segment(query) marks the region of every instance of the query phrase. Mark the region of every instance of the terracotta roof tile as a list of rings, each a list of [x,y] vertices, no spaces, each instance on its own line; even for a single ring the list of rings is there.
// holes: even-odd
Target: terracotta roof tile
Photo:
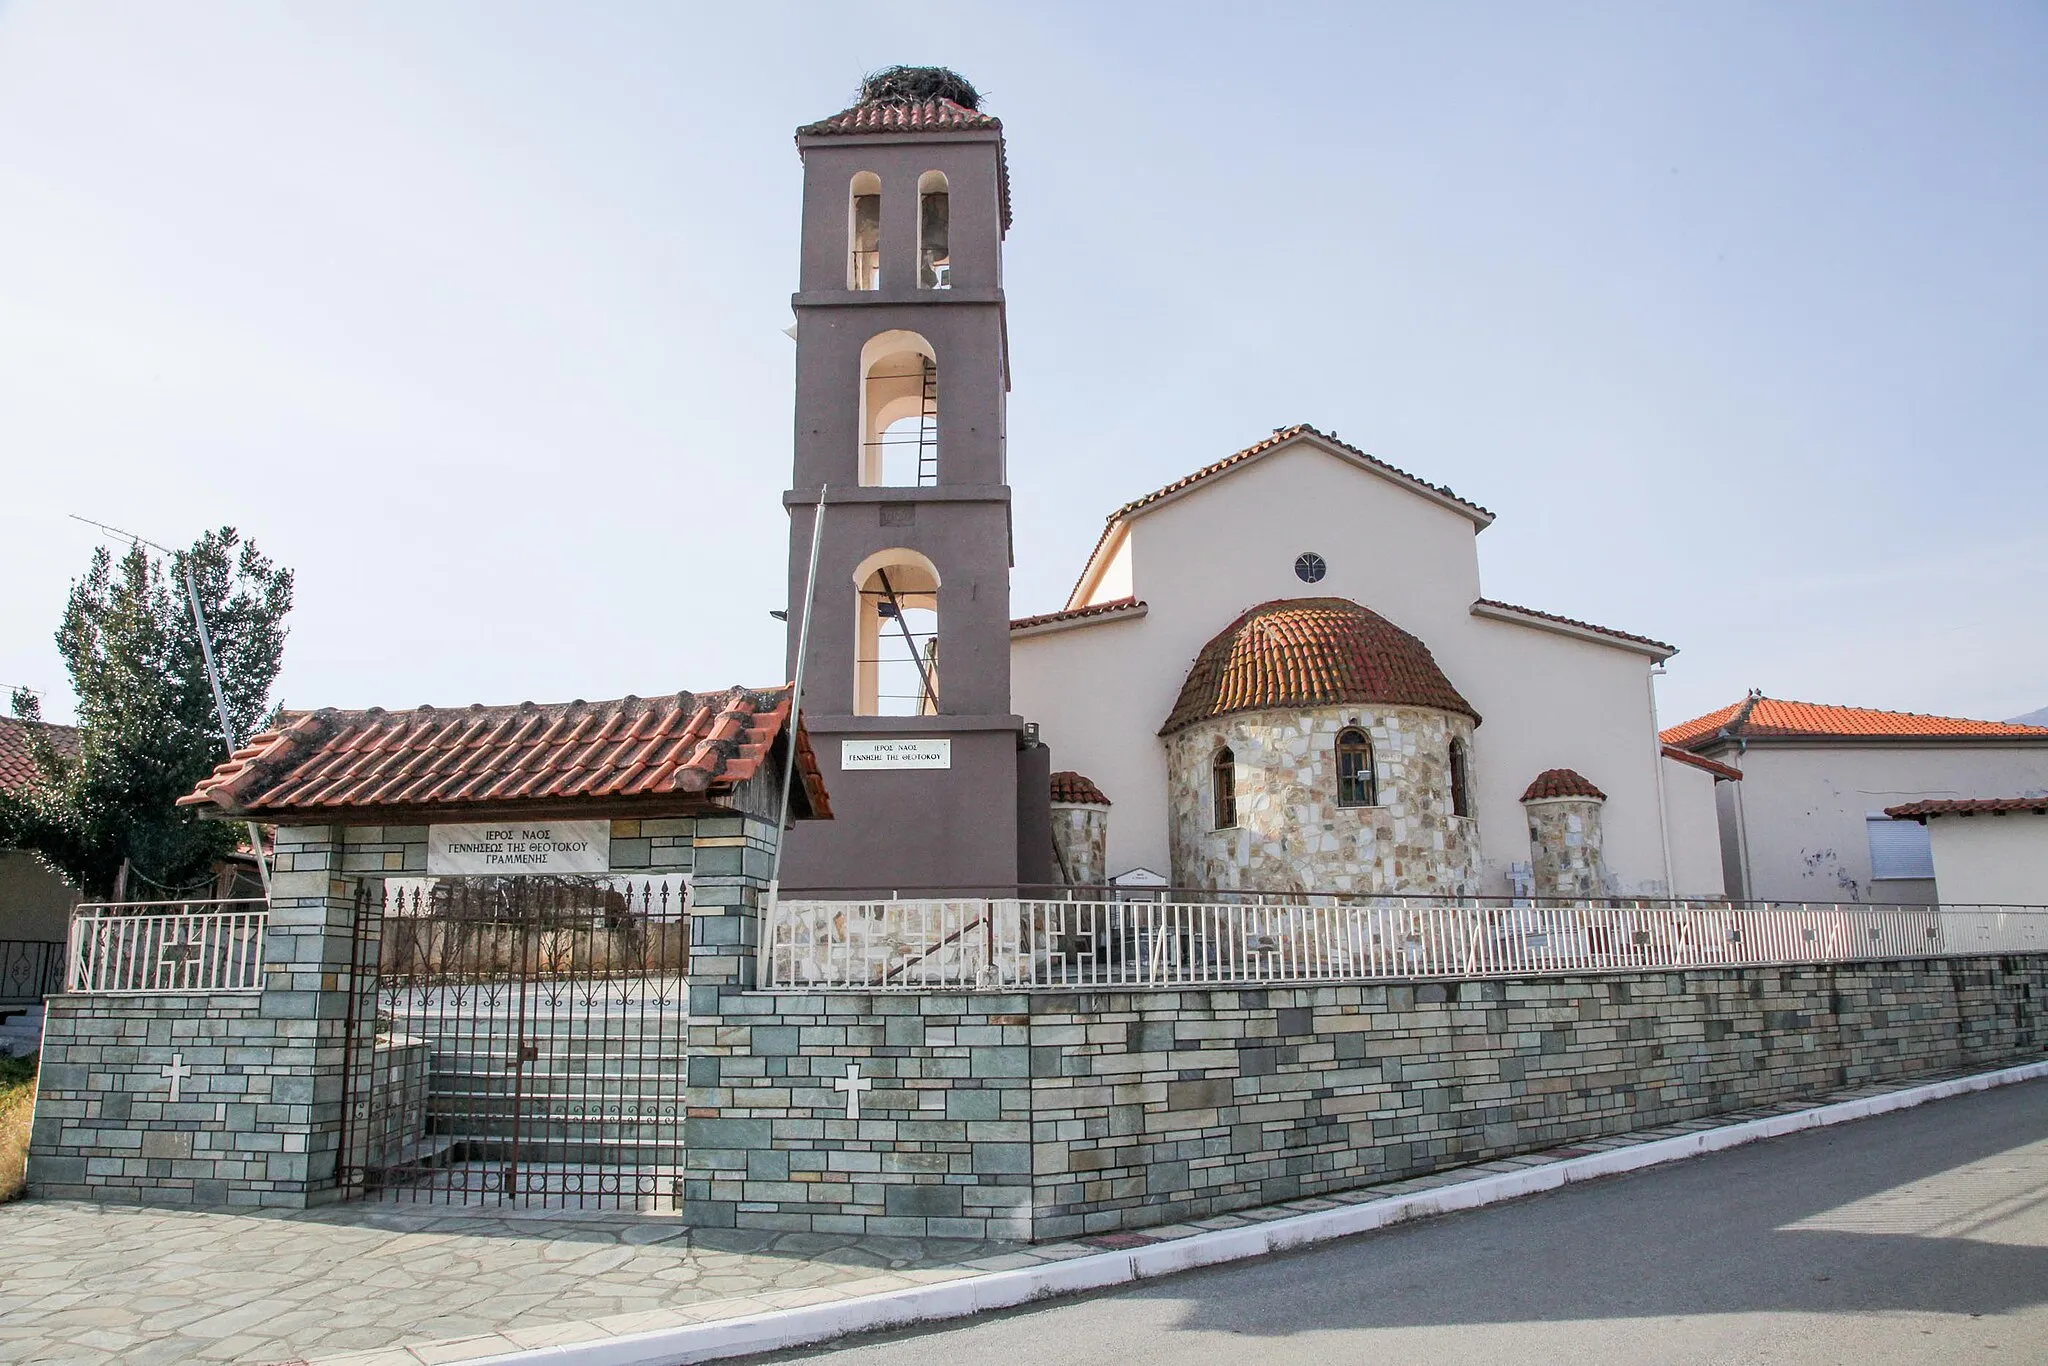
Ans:
[[[1569,768],[1555,768],[1543,772],[1536,777],[1521,796],[1521,801],[1567,798],[1587,798],[1605,801],[1606,794],[1582,775]]]
[[[1895,819],[1921,819],[1948,815],[1971,816],[1987,814],[1998,815],[2023,812],[2048,816],[2048,794],[2029,797],[1927,800],[1885,808],[1885,814]]]
[[[40,722],[26,722],[14,718],[0,717],[0,789],[11,790],[32,784],[39,776],[30,747],[30,735],[37,730],[47,737],[60,755],[71,756],[78,752],[78,735],[75,728]]]
[[[254,738],[183,799],[180,805],[210,805],[226,813],[274,818],[284,814],[550,805],[671,797],[717,801],[757,773],[789,719],[789,689],[785,687],[565,704],[352,711],[287,712],[279,728]],[[798,766],[812,816],[830,818],[829,801],[805,730],[798,726]]]
[[[1744,776],[1740,770],[1666,743],[1661,751],[1665,758],[1712,773],[1716,778],[1733,781],[1741,781]]]
[[[987,131],[1001,134],[1001,120],[942,97],[922,102],[883,100],[857,104],[831,117],[797,128],[798,138],[843,136],[970,132]],[[1012,227],[1011,197],[1006,151],[998,140],[998,186],[1002,227],[1005,233]]]
[[[1449,682],[1422,641],[1356,603],[1338,597],[1274,600],[1249,609],[1201,649],[1161,734],[1169,734],[1203,719],[1240,711],[1361,702],[1425,707],[1477,717],[1477,713]]]
[[[1090,779],[1074,771],[1059,771],[1051,774],[1051,800],[1055,803],[1088,804],[1110,806],[1111,802]]]
[[[1131,596],[1116,599],[1081,607],[1013,619],[1008,627],[1012,632],[1057,623],[1118,614],[1145,608],[1147,604]]]
[[[1663,730],[1660,737],[1665,743],[1690,748],[1722,738],[1790,738],[1849,739],[1865,738],[1956,739],[2004,738],[2048,741],[2047,727],[1782,700],[1755,693],[1739,702]]]
[[[1483,605],[1529,616],[1665,651],[1668,655],[1677,653],[1676,647],[1655,639],[1532,608],[1490,599],[1480,598],[1474,605]]]
[[[1495,514],[1456,495],[1449,487],[1432,484],[1306,423],[1275,429],[1270,436],[1117,508],[1108,515],[1102,532],[1082,571],[1082,581],[1117,525],[1127,517],[1200,482],[1229,471],[1284,444],[1309,435],[1385,473],[1451,501],[1484,523],[1491,523]]]

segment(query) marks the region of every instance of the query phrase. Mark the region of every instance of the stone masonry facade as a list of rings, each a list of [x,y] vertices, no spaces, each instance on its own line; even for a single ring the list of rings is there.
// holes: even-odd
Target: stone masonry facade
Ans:
[[[1528,821],[1534,892],[1537,897],[1568,900],[1602,896],[1608,892],[1608,876],[1603,853],[1602,800],[1595,798],[1565,798],[1525,799],[1524,806]]]
[[[691,1090],[717,1109],[692,1127],[692,1224],[928,1236],[1052,1238],[1169,1223],[1807,1095],[1846,1085],[2029,1060],[2045,1051],[2039,1013],[2048,995],[2048,958],[2039,956],[1392,985],[1339,985],[1261,990],[992,995],[739,993],[716,1028],[718,1087]],[[852,1121],[837,1081],[851,1064],[873,1083]]]
[[[1303,710],[1238,712],[1191,725],[1167,738],[1172,879],[1176,886],[1222,890],[1473,895],[1477,891],[1480,850],[1478,822],[1453,814],[1449,751],[1452,739],[1462,739],[1467,756],[1474,754],[1471,718],[1430,709],[1352,705]],[[1366,807],[1339,806],[1336,747],[1339,731],[1354,724],[1371,736],[1377,776],[1378,804]],[[1234,752],[1237,827],[1213,829],[1212,759],[1224,745]]]
[[[1098,887],[1106,885],[1108,877],[1107,846],[1110,807],[1091,803],[1068,803],[1055,801],[1052,805],[1053,838],[1058,866],[1068,885],[1078,887]]]

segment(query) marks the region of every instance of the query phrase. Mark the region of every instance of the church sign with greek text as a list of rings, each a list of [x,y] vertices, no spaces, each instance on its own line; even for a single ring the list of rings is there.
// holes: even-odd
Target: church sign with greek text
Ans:
[[[951,765],[951,738],[906,738],[902,739],[845,739],[841,741],[841,770],[849,772],[876,769],[949,769]]]
[[[429,827],[427,872],[432,875],[605,873],[609,868],[610,821],[505,821],[471,824],[437,824]]]

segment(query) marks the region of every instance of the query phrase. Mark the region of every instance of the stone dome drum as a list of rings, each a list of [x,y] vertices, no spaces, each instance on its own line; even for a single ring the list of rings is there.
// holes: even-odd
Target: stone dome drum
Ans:
[[[1236,712],[1355,703],[1426,708],[1481,719],[1450,682],[1420,639],[1359,604],[1339,597],[1272,600],[1247,610],[1200,650],[1160,735],[1170,735],[1204,720]]]

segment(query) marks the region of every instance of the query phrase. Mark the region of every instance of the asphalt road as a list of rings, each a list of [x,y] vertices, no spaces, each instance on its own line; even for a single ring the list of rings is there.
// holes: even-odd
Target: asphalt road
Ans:
[[[2048,1363],[2048,1080],[1930,1105],[1274,1258],[1213,1269],[917,1333],[854,1340],[838,1349],[782,1357],[847,1366],[1278,1366],[1282,1363],[1700,1363]]]

